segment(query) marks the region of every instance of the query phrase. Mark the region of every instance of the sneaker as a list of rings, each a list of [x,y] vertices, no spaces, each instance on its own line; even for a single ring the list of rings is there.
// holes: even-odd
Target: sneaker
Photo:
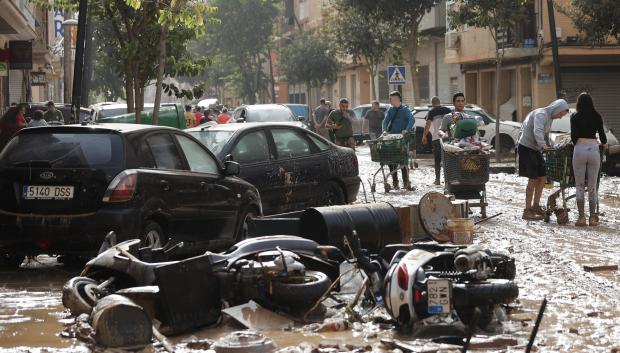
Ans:
[[[397,181],[393,181],[392,189],[394,190],[398,190],[400,189],[399,184],[399,182]]]
[[[535,206],[531,208],[532,211],[537,214],[545,217],[546,211],[543,207],[539,206]]]
[[[434,182],[434,185],[441,185],[440,179],[436,179]]]
[[[578,218],[578,219],[575,224],[575,226],[580,227],[588,226],[587,225],[585,217],[580,215]]]
[[[404,182],[404,189],[408,191],[413,191],[415,190],[414,186],[413,188],[410,182],[406,182],[405,184]]]
[[[594,214],[591,214],[589,218],[589,226],[597,226],[599,222],[599,218],[598,215]]]
[[[531,208],[529,209],[524,209],[522,217],[523,220],[532,221],[539,221],[543,219],[543,216],[539,215],[533,210]]]

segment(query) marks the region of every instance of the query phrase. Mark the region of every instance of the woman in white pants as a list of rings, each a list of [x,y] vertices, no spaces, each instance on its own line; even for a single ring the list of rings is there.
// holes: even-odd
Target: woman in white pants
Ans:
[[[576,197],[579,216],[575,226],[586,226],[585,209],[585,190],[587,184],[589,208],[589,225],[594,226],[598,225],[598,217],[597,210],[598,200],[597,181],[600,169],[601,163],[598,140],[605,148],[607,143],[606,135],[605,135],[602,118],[595,108],[591,96],[586,93],[581,93],[578,98],[576,107],[577,112],[571,116],[571,136],[574,146],[573,160],[572,162],[576,186]],[[598,139],[596,135],[598,132]]]

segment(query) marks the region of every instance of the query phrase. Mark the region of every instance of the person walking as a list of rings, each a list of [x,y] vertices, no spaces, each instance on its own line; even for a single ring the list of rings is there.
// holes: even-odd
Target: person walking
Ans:
[[[380,136],[382,132],[382,125],[385,115],[383,111],[381,111],[379,101],[376,100],[371,103],[371,108],[366,114],[364,118],[368,121],[368,131],[371,139],[373,140]]]
[[[65,123],[63,113],[57,109],[56,110],[55,104],[53,101],[49,101],[46,105],[47,109],[45,113],[43,114],[43,118],[47,123],[55,125],[62,125]]]
[[[339,109],[333,111],[329,114],[326,126],[334,130],[335,138],[335,144],[344,147],[348,147],[355,150],[355,141],[353,137],[352,119],[355,118],[354,112],[349,109],[349,102],[347,98],[341,98],[339,104]]]
[[[202,111],[202,107],[198,106],[196,106],[195,109],[195,113],[196,125],[199,125],[204,123],[206,118]]]
[[[327,106],[325,98],[320,98],[320,106],[316,107],[313,114],[312,119],[314,130],[316,132],[325,138],[329,140],[329,131],[327,127],[326,128],[327,121],[330,111],[329,107]]]
[[[228,113],[228,109],[225,107],[224,107],[221,114],[219,114],[216,120],[218,124],[227,124],[230,120],[231,118],[229,114]]]
[[[28,123],[28,127],[48,126],[48,124],[44,118],[44,113],[40,110],[35,110],[33,114],[32,120]]]
[[[602,117],[595,109],[592,97],[586,93],[581,93],[577,99],[576,112],[570,117],[571,129],[571,139],[574,145],[572,165],[574,173],[576,189],[576,199],[579,216],[575,226],[586,226],[585,211],[585,190],[587,184],[589,211],[589,226],[597,226],[599,221],[597,210],[598,198],[597,181],[601,164],[599,145],[596,136],[598,132],[598,138],[603,148],[607,148],[607,138],[604,130]]]
[[[440,185],[441,173],[441,164],[442,160],[441,141],[440,131],[444,116],[451,113],[450,109],[442,106],[439,97],[432,97],[431,103],[433,108],[430,110],[425,118],[426,122],[423,134],[422,143],[424,145],[428,144],[428,133],[431,132],[432,148],[434,157],[435,180],[434,185]]]
[[[411,111],[406,106],[402,105],[402,97],[399,91],[394,91],[390,93],[389,98],[391,106],[386,113],[382,128],[384,132],[395,134],[405,134],[409,132],[414,125],[415,120]],[[412,190],[409,178],[407,167],[403,166],[401,170],[404,188],[408,190]],[[394,189],[399,189],[398,176],[396,171],[397,165],[393,164],[388,165],[388,166],[392,175]]]
[[[528,178],[528,183],[526,189],[525,207],[523,212],[522,219],[527,220],[542,220],[545,212],[540,205],[540,200],[546,179],[545,163],[542,152],[550,146],[548,137],[553,119],[560,119],[569,112],[569,104],[563,99],[558,99],[546,107],[537,109],[529,113],[523,123],[521,134],[518,143],[519,175]]]

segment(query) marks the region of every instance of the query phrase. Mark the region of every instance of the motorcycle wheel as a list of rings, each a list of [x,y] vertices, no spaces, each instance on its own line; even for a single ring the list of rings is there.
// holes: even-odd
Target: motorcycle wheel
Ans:
[[[314,305],[323,295],[327,290],[331,284],[331,280],[324,273],[316,271],[306,271],[304,276],[288,276],[272,281],[271,293],[268,299],[278,306],[285,306],[297,310],[306,309]]]
[[[62,302],[65,308],[69,309],[72,315],[77,316],[84,313],[90,313],[98,298],[93,289],[99,285],[97,281],[87,277],[74,277],[64,284],[62,294]]]
[[[513,281],[502,279],[491,279],[483,282],[474,282],[467,284],[455,284],[453,287],[453,296],[456,308],[463,308],[497,304],[507,304],[518,298],[519,290],[517,284]]]

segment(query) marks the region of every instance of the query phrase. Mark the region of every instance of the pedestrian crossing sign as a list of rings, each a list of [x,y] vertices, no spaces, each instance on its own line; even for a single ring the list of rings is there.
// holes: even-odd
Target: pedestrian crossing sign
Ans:
[[[388,66],[388,84],[405,84],[405,66]]]

